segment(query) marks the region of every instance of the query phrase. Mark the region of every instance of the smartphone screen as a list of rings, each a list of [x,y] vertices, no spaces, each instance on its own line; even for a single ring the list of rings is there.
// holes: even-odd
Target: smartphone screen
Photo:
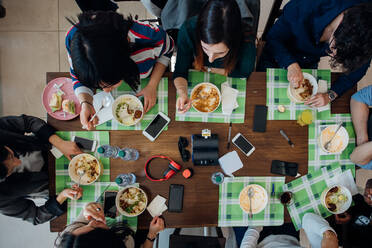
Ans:
[[[247,154],[253,147],[242,135],[239,135],[237,139],[234,142],[234,144],[240,148],[243,152]]]
[[[116,208],[116,198],[117,192],[110,191],[106,191],[104,194],[104,210],[105,216],[112,218],[115,218],[116,216],[117,209]]]
[[[92,151],[94,150],[94,146],[93,148],[95,141],[93,140],[87,139],[76,136],[75,137],[73,141],[79,146],[79,148],[86,150]]]
[[[162,116],[158,114],[155,118],[145,130],[148,134],[154,138],[158,135],[158,133],[162,130],[165,125],[167,125],[168,121],[162,117]]]

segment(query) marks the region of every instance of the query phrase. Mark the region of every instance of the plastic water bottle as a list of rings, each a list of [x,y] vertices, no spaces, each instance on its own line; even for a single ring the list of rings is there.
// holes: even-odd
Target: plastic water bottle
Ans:
[[[131,148],[124,148],[119,151],[118,156],[119,157],[123,160],[127,161],[130,160],[137,160],[139,158],[139,154],[138,150]]]
[[[218,185],[223,183],[224,179],[224,174],[220,172],[216,172],[212,174],[211,179],[214,184]]]
[[[118,155],[120,148],[115,146],[105,145],[101,145],[103,146],[98,147],[97,152],[102,156],[108,158],[114,158],[118,157]]]
[[[115,181],[119,186],[123,187],[134,184],[136,181],[136,176],[132,173],[129,173],[125,174],[120,174],[116,177]]]

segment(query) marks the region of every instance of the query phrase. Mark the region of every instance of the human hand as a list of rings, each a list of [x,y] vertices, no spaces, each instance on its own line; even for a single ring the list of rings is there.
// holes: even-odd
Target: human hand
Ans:
[[[165,226],[163,218],[157,216],[153,218],[150,224],[149,230],[148,237],[152,239],[155,238],[160,231],[164,230]]]
[[[305,104],[310,106],[313,107],[320,107],[324,106],[330,102],[330,100],[327,93],[319,93],[314,96],[312,96],[309,100],[305,101]]]
[[[321,243],[321,248],[338,248],[338,240],[337,236],[333,231],[329,230],[328,230],[323,233],[323,237]]]
[[[351,215],[346,212],[342,214],[336,214],[335,217],[336,224],[344,224],[348,223],[351,219]]]
[[[84,217],[89,221],[91,220],[95,220],[103,223],[106,224],[105,216],[104,215],[103,208],[101,205],[101,204],[94,202],[87,204],[84,209],[83,212]]]
[[[176,108],[179,114],[180,113],[184,113],[188,111],[191,107],[191,101],[188,97],[187,93],[181,93],[177,99],[176,104]]]
[[[70,160],[72,159],[71,156],[71,155],[75,155],[83,153],[82,152],[81,150],[75,142],[62,140],[57,144],[55,145],[65,156],[67,158]]]
[[[153,86],[149,84],[150,85],[148,85],[138,93],[136,94],[137,98],[139,96],[144,96],[144,111],[145,113],[149,111],[156,103],[157,95],[157,91],[156,87]]]
[[[92,121],[89,121],[91,118],[96,112],[93,106],[87,103],[83,103],[81,106],[80,118],[81,124],[89,130],[94,130],[96,124],[97,125],[98,123],[98,119],[97,115]]]
[[[299,83],[303,81],[304,79],[303,74],[301,70],[301,68],[298,63],[292,63],[292,64],[288,66],[287,71],[288,69],[287,78],[288,80],[291,84],[293,88],[297,88],[299,87]]]
[[[73,188],[67,188],[62,191],[57,197],[57,200],[61,205],[67,198],[72,199],[78,199],[82,197],[83,193],[83,189],[77,186],[79,185],[75,184],[71,187]]]

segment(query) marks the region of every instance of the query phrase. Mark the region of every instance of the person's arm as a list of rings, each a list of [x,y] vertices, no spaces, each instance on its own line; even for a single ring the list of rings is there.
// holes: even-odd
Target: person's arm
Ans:
[[[34,202],[31,200],[23,198],[7,201],[5,200],[0,202],[0,212],[3,214],[11,217],[20,218],[33,224],[36,225],[44,223],[54,218],[63,214],[66,210],[66,206],[64,203],[68,197],[69,198],[72,199],[76,193],[78,200],[82,194],[82,188],[76,188],[74,189],[66,189],[60,193],[57,197],[50,197],[48,201],[44,205],[40,206],[36,206]]]
[[[361,145],[367,142],[368,142],[368,133],[367,126],[369,114],[369,109],[368,105],[353,98],[351,98],[350,103],[351,114],[355,132],[357,140],[357,146]]]
[[[360,79],[365,75],[370,65],[371,61],[370,59],[370,61],[359,68],[353,72],[346,74],[341,75],[331,86],[331,90],[335,92],[338,96],[340,96],[345,92],[350,89],[356,84],[357,84]]]
[[[302,226],[309,240],[311,247],[334,248],[338,248],[338,242],[336,232],[331,228],[329,224],[325,219],[318,215],[313,213],[306,213],[303,217],[302,222]],[[337,246],[333,245],[337,244]]]
[[[64,154],[67,159],[72,160],[71,155],[75,155],[83,153],[82,152],[76,143],[71,141],[65,141],[55,134],[53,134],[53,135],[49,137],[49,142]]]
[[[255,248],[257,245],[258,240],[260,236],[260,232],[262,231],[262,227],[249,228],[249,226],[245,233],[241,243],[240,248]]]
[[[161,217],[157,216],[153,218],[150,224],[149,231],[147,235],[147,238],[143,245],[143,248],[152,248],[153,246],[153,241],[150,240],[155,240],[157,236],[157,234],[165,228],[164,221]]]

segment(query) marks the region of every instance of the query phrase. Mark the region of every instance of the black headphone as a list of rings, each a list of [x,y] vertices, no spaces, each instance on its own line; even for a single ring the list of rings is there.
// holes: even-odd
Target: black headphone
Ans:
[[[167,180],[173,176],[175,174],[181,170],[182,166],[178,164],[167,156],[157,155],[159,156],[153,156],[146,162],[144,170],[145,170],[146,177],[152,181],[163,181]],[[149,174],[148,169],[149,165],[154,158],[159,158],[166,159],[169,161],[168,168],[164,171],[163,176],[163,178],[157,179],[154,178]]]

